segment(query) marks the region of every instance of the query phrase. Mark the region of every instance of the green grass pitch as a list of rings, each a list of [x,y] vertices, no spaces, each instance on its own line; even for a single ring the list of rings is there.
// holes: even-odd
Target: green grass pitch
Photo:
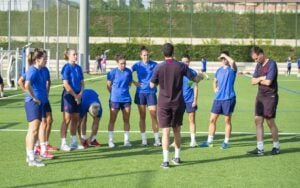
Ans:
[[[254,101],[258,86],[251,86],[249,77],[237,76],[235,87],[237,95],[237,103],[233,118],[233,135],[230,142],[230,148],[224,151],[219,148],[223,140],[223,133],[217,134],[213,148],[189,148],[188,124],[186,114],[184,120],[182,139],[183,144],[181,153],[182,165],[163,170],[159,166],[162,161],[162,151],[160,147],[152,147],[153,136],[151,132],[149,114],[147,118],[148,141],[151,145],[147,147],[140,147],[140,133],[132,132],[130,136],[133,147],[129,148],[122,147],[123,139],[123,132],[115,133],[116,148],[110,149],[107,145],[107,127],[109,118],[108,103],[108,93],[106,89],[106,78],[93,75],[86,75],[85,78],[96,78],[85,82],[87,88],[92,88],[98,92],[104,108],[99,130],[98,139],[103,147],[69,152],[56,152],[54,160],[46,161],[47,166],[43,168],[28,167],[25,161],[25,138],[27,125],[23,103],[24,95],[17,96],[0,100],[0,187],[285,187],[298,187],[300,183],[300,115],[300,80],[293,76],[287,77],[279,75],[279,102],[276,122],[279,128],[280,133],[292,133],[280,135],[281,149],[282,154],[275,156],[268,155],[273,145],[269,134],[265,135],[265,144],[266,155],[259,157],[246,155],[246,151],[254,149],[256,145],[255,134],[244,134],[236,132],[255,132],[253,117]],[[196,117],[197,129],[198,133],[196,137],[198,143],[207,139],[206,135],[210,111],[213,99],[212,80],[204,80],[199,86],[199,92],[198,111]],[[59,146],[60,142],[59,130],[62,117],[60,110],[60,101],[62,86],[51,89],[50,98],[54,117],[53,130],[50,140],[53,145]],[[138,122],[139,118],[136,105],[132,105],[131,121],[131,131],[138,131]],[[217,132],[224,132],[223,117],[218,120]],[[121,112],[116,123],[116,130],[123,130],[123,125],[121,121]],[[23,93],[20,91],[8,91],[5,95],[13,95]],[[170,158],[174,155],[174,149],[170,148]],[[134,97],[135,88],[131,87],[131,93]],[[60,85],[61,81],[55,81],[53,85]],[[270,133],[268,128],[265,124],[265,132]],[[88,130],[91,126],[91,119],[89,119]]]

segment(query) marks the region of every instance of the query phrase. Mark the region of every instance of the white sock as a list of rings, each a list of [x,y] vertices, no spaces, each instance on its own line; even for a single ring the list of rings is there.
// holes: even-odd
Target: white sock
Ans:
[[[228,144],[229,142],[229,138],[226,138],[225,136],[224,143]]]
[[[195,133],[191,133],[190,135],[191,139],[191,142],[196,142],[195,137]]]
[[[66,142],[66,138],[62,138],[61,141],[62,139],[61,144],[62,145],[66,145],[67,143]]]
[[[97,135],[95,135],[91,138],[91,142],[95,140],[96,140]]]
[[[175,158],[180,158],[180,148],[175,148]]]
[[[277,148],[278,150],[279,148],[279,141],[275,142],[273,142],[273,147]]]
[[[86,135],[81,135],[81,137],[83,140],[87,140],[86,137]]]
[[[37,140],[35,144],[35,146],[39,146],[39,141]]]
[[[41,148],[41,153],[45,153],[46,151],[46,144],[41,142],[40,144]]]
[[[212,136],[208,135],[207,143],[208,141],[208,143],[212,143],[213,141],[214,136]]]
[[[71,143],[73,143],[77,142],[76,136],[75,135],[71,135]]]
[[[124,142],[129,142],[129,131],[124,131]]]
[[[169,162],[169,151],[167,150],[163,150],[163,162]]]
[[[114,132],[115,131],[108,131],[109,135],[109,141],[113,142]]]
[[[154,133],[154,137],[156,142],[159,142],[159,133],[157,132],[158,133]]]
[[[4,93],[2,92],[0,92],[0,96],[3,97],[4,95]]]
[[[147,143],[146,132],[142,133],[141,134],[143,144],[144,142]]]
[[[45,141],[45,142],[46,147],[49,143],[48,141]]]
[[[264,150],[264,142],[262,141],[257,141],[257,148],[260,150]]]
[[[30,149],[26,149],[27,156],[30,161],[33,161],[34,159],[34,151]]]

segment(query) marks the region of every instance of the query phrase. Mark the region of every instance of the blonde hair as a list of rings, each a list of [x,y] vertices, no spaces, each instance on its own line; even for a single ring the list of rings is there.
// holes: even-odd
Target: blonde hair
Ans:
[[[96,117],[98,114],[101,108],[101,105],[99,103],[95,102],[91,104],[89,108],[89,113],[94,117]]]
[[[66,48],[64,52],[64,58],[67,62],[69,59],[69,55],[71,51],[73,51],[77,52],[76,49],[70,48]]]

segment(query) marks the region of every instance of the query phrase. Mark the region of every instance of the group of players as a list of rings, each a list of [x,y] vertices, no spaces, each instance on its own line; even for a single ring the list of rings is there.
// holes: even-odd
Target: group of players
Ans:
[[[146,127],[146,112],[148,107],[151,118],[154,137],[153,146],[162,146],[163,152],[163,159],[162,168],[169,168],[169,145],[170,131],[172,127],[174,134],[174,141],[175,155],[172,159],[173,164],[178,166],[181,162],[180,155],[181,136],[180,132],[185,110],[189,119],[191,138],[190,147],[197,146],[195,135],[196,133],[195,114],[197,110],[198,98],[198,90],[197,83],[203,80],[205,69],[198,72],[189,68],[191,57],[187,54],[183,54],[180,62],[174,59],[174,48],[172,44],[166,43],[162,50],[165,60],[159,64],[149,59],[149,51],[144,45],[140,50],[140,61],[136,62],[131,68],[126,68],[126,58],[122,55],[116,55],[117,67],[111,70],[107,75],[107,88],[110,94],[109,102],[110,112],[110,117],[108,125],[108,147],[115,147],[114,138],[114,128],[118,113],[121,109],[123,115],[124,129],[124,147],[131,147],[129,136],[130,130],[131,96],[129,91],[132,83],[137,87],[134,98],[134,102],[138,107],[140,117],[139,124],[142,139],[141,146],[147,146]],[[61,74],[63,82],[63,89],[61,103],[61,110],[63,117],[61,128],[61,144],[60,149],[64,151],[70,151],[74,149],[82,149],[92,146],[100,146],[97,137],[99,123],[102,113],[102,107],[97,93],[93,90],[84,88],[84,79],[82,69],[77,63],[77,52],[73,49],[66,49],[65,58],[67,62],[61,70]],[[20,78],[18,83],[26,93],[25,108],[27,119],[29,123],[28,132],[26,136],[26,158],[28,165],[40,167],[45,165],[36,155],[43,159],[54,159],[54,155],[49,152],[58,150],[49,143],[52,120],[51,108],[48,99],[51,83],[49,71],[45,66],[47,62],[47,53],[42,49],[36,49],[28,57],[30,66],[26,73]],[[264,154],[263,133],[263,123],[265,118],[272,132],[273,144],[272,154],[279,154],[278,130],[275,123],[276,109],[278,101],[277,86],[277,66],[275,62],[266,58],[262,49],[254,46],[251,51],[252,58],[257,64],[252,80],[252,84],[259,85],[259,89],[256,100],[255,113],[255,118],[257,137],[257,146],[255,150],[247,152],[251,154],[260,155]],[[208,140],[199,145],[199,147],[212,147],[215,133],[217,120],[220,115],[224,115],[225,125],[225,136],[224,141],[221,145],[222,149],[228,149],[231,130],[231,118],[236,102],[236,94],[234,90],[234,85],[237,72],[237,66],[227,51],[222,51],[218,57],[222,66],[216,71],[213,83],[215,95],[210,116]],[[87,112],[93,117],[92,130],[90,137],[86,137]],[[66,142],[67,130],[70,124],[70,146]],[[162,143],[159,137],[159,126],[162,130]],[[136,72],[138,80],[133,80],[133,72]],[[76,135],[78,131],[80,143],[79,145]],[[159,92],[158,101],[156,96],[158,86]]]

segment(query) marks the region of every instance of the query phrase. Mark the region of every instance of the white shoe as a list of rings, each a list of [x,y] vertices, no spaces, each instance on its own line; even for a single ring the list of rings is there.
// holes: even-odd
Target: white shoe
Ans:
[[[80,145],[79,146],[78,144],[76,149],[81,150],[85,149],[84,146]]]
[[[114,142],[113,141],[109,141],[108,144],[109,149],[110,148],[114,148],[115,146]]]
[[[32,161],[28,160],[28,166],[31,166],[42,167],[46,166],[45,163],[42,162],[37,160],[30,160]]]
[[[141,146],[148,146],[147,141],[142,141],[142,142]]]
[[[194,141],[193,141],[191,142],[190,143],[190,147],[196,147],[197,145],[198,144]]]
[[[69,146],[71,150],[74,150],[78,148],[78,144],[77,141],[73,141],[75,142],[71,142],[70,146]]]
[[[132,146],[130,142],[129,141],[125,141],[124,143],[124,147],[131,147]]]
[[[65,151],[71,151],[71,149],[67,144],[63,144],[62,146],[61,144],[60,150]]]
[[[158,140],[154,142],[156,143],[152,144],[156,147],[158,147],[162,145],[160,141]]]

